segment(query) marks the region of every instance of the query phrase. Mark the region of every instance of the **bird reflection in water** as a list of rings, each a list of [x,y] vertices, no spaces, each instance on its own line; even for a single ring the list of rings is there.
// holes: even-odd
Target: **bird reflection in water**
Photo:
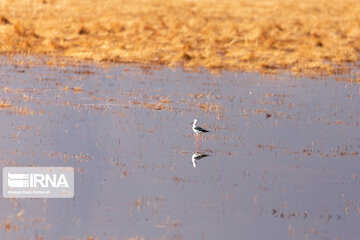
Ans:
[[[192,163],[194,168],[198,167],[197,166],[197,161],[203,158],[210,156],[210,155],[197,152],[193,154],[192,157]]]

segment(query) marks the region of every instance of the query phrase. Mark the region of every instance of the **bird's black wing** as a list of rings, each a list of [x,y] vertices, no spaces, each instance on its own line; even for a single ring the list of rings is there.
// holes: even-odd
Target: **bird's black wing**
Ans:
[[[211,156],[207,154],[201,154],[197,156],[196,155],[195,160],[199,160],[205,157]]]
[[[198,126],[196,126],[195,129],[201,132],[211,132],[209,131],[204,129]]]

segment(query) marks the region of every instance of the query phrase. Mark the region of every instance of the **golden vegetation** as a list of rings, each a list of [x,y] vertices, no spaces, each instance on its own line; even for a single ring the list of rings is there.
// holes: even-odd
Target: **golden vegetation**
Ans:
[[[0,108],[10,108],[11,106],[12,105],[8,102],[0,100]]]
[[[13,110],[9,113],[15,113],[16,115],[27,116],[31,116],[35,115],[35,112],[28,108],[24,107],[13,106],[12,109]]]
[[[78,86],[75,86],[72,90],[76,93],[81,93],[82,91],[82,87]]]
[[[150,109],[151,110],[170,110],[173,108],[169,105],[171,101],[169,97],[160,97],[158,100],[158,102],[148,102],[132,101],[132,102],[134,105]],[[157,99],[157,97],[153,97],[156,99]],[[149,96],[146,97],[150,98]]]
[[[198,103],[198,107],[204,111],[205,112],[214,112],[212,111],[218,112],[222,112],[224,109],[224,107],[218,104],[208,103]]]
[[[295,73],[308,74],[332,74],[347,71],[346,64],[358,61],[360,50],[360,2],[356,0],[283,1],[279,0],[232,0],[226,1],[204,0],[172,0],[168,1],[152,0],[100,0],[89,1],[85,0],[74,1],[66,0],[36,0],[32,1],[15,0],[1,2],[0,21],[0,53],[45,54],[55,56],[66,56],[85,59],[138,63],[152,63],[172,66],[181,65],[187,68],[204,67],[211,69],[227,69],[276,73],[280,70],[290,70]]]
[[[24,116],[32,116],[36,114],[37,113],[28,108],[24,107],[13,106],[10,102],[0,100],[0,110],[5,109],[8,111],[5,111],[9,114],[14,114]],[[38,114],[42,114],[42,111],[39,111]]]
[[[71,88],[67,85],[62,89],[67,92],[69,90],[71,90],[75,93],[82,93],[83,90],[81,86],[75,86],[72,88]]]

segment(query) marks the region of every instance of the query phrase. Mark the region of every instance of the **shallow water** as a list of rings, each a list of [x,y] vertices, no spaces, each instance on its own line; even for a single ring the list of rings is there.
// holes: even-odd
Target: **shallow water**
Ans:
[[[225,72],[217,76],[206,72],[192,73],[165,68],[152,69],[135,66],[118,66],[104,67],[89,65],[60,67],[34,66],[29,67],[4,64],[0,66],[0,99],[12,105],[8,108],[0,108],[0,166],[69,166],[75,168],[75,199],[0,199],[1,239],[61,239],[95,237],[102,239],[125,239],[138,236],[149,239],[357,239],[360,234],[360,179],[359,160],[360,138],[359,134],[360,90],[357,83],[339,82],[331,78],[319,80],[281,76],[264,76],[256,74]],[[194,169],[191,157],[197,150],[190,123],[195,117],[199,120],[200,125],[212,131],[203,137],[201,153],[211,155],[198,161]]]

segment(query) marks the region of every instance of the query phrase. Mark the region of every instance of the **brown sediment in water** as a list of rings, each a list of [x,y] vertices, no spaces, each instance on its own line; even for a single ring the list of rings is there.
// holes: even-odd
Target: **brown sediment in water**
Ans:
[[[209,69],[224,69],[276,73],[280,70],[289,70],[294,73],[307,75],[345,73],[348,69],[348,63],[359,62],[360,46],[360,2],[356,0],[283,1],[277,0],[258,0],[221,1],[205,0],[198,1],[178,0],[163,1],[157,0],[123,0],[119,1],[111,0],[80,1],[38,0],[31,1],[16,0],[1,2],[0,21],[0,53],[44,54],[52,56],[62,56],[103,61],[134,63],[157,64],[190,68],[205,67]]]

